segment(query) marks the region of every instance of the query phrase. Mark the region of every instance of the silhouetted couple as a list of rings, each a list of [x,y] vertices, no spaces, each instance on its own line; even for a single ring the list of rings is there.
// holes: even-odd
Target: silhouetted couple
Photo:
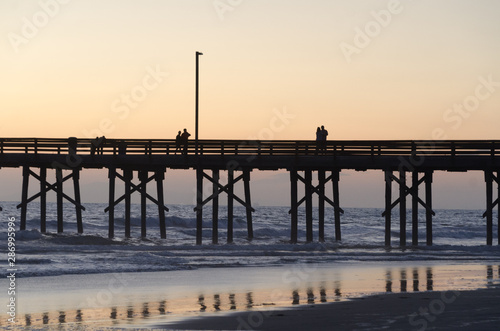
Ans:
[[[96,137],[96,138],[91,140],[91,155],[94,156],[95,154],[100,155],[98,154],[102,155],[103,153],[103,148],[106,142],[106,137],[104,136],[100,137]]]
[[[178,135],[176,137],[176,149],[175,154],[177,154],[177,151],[180,150],[181,146],[183,147],[183,152],[181,152],[185,155],[187,155],[188,139],[190,136],[190,135],[187,131],[187,129],[183,129],[185,130],[181,133],[181,131],[178,131]]]
[[[319,127],[317,128],[316,135],[316,150],[317,148],[316,155],[318,152],[322,153],[326,153],[326,144],[328,133],[328,131],[323,127],[325,126],[321,126],[321,128]]]

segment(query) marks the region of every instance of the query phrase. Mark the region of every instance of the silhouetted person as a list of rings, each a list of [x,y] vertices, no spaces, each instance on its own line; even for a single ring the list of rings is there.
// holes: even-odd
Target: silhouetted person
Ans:
[[[328,132],[325,128],[324,126],[321,126],[322,135],[323,141],[326,141],[327,140]]]
[[[181,135],[181,141],[183,145],[183,154],[186,155],[187,155],[188,139],[190,135],[187,131],[187,129],[184,129],[183,133]]]
[[[181,135],[181,131],[178,131],[178,133],[175,140],[176,147],[175,152],[176,155],[177,153],[177,151],[179,151],[181,147],[181,139],[182,141]]]
[[[328,133],[328,131],[323,127],[325,126],[321,126],[320,135],[320,151],[321,149],[322,153],[326,153],[326,144]]]
[[[98,149],[99,154],[102,155],[103,153],[103,148],[106,142],[106,138],[105,136],[101,136],[103,137],[99,138],[99,142]]]
[[[96,154],[98,141],[99,140],[97,136],[96,138],[91,140],[91,155],[94,156]]]
[[[103,152],[103,148],[106,139],[105,136],[101,136],[103,137],[96,137],[95,139],[91,140],[91,155],[97,154],[101,154],[101,156]]]
[[[318,154],[319,151],[321,151],[322,137],[322,133],[320,127],[317,127],[316,136],[316,153],[314,154]]]

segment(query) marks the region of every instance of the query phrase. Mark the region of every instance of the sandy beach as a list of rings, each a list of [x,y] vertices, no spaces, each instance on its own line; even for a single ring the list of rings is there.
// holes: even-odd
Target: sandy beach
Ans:
[[[162,328],[184,330],[498,330],[500,323],[500,287],[495,286],[487,289],[471,291],[457,291],[383,294],[352,299],[348,301],[334,303],[306,305],[290,309],[276,310],[260,312],[246,312],[227,315],[193,319],[180,323],[158,326]]]
[[[449,264],[422,262],[398,262],[314,264],[298,264],[264,267],[205,268],[190,270],[159,272],[91,274],[19,278],[15,326],[2,321],[0,327],[14,326],[20,329],[142,329],[267,330],[324,330],[383,329],[419,330],[447,327],[469,329],[477,324],[485,331],[500,320],[500,265],[496,264]]]

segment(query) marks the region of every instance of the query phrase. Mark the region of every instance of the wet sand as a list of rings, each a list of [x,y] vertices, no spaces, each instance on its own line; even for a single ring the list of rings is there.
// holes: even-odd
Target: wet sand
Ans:
[[[470,291],[455,291],[383,294],[352,299],[348,301],[321,304],[305,305],[290,309],[263,311],[246,312],[192,319],[178,323],[158,326],[157,328],[183,330],[500,330],[500,287],[496,285],[485,289]]]
[[[270,267],[212,268],[179,271],[56,276],[20,278],[17,284],[17,313],[15,326],[34,328],[42,327],[79,329],[134,328],[189,329],[296,330],[403,329],[407,330],[444,325],[462,326],[480,322],[485,330],[489,323],[499,323],[500,301],[498,285],[500,281],[500,264],[496,262],[487,264],[438,264],[412,261],[408,262],[339,263],[326,265],[294,264]],[[6,279],[0,279],[0,287],[7,288]],[[0,328],[11,325],[2,319]],[[421,315],[427,310],[431,315]]]

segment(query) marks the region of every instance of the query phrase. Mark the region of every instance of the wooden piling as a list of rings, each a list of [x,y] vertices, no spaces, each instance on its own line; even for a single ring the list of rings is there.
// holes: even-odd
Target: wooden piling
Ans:
[[[340,203],[339,198],[340,200],[339,190],[340,170],[336,170],[332,172],[333,194],[334,210],[335,234],[335,238],[338,242],[339,241],[341,240],[341,229],[340,216],[341,210],[343,214],[343,212],[340,207]]]
[[[131,182],[133,178],[133,170],[129,169],[124,169],[125,189],[125,236],[126,238],[130,238],[131,234]]]
[[[486,241],[487,239],[487,245],[492,245],[492,220],[493,198],[493,184],[492,172],[488,170],[485,171],[486,193],[486,214],[487,222],[486,226],[487,230]]]
[[[202,242],[202,219],[203,197],[203,168],[199,167],[196,170],[197,183],[196,196],[196,220],[197,218],[196,225],[196,244],[201,246]]]
[[[21,204],[22,202],[21,209],[21,213],[20,230],[26,230],[27,207],[28,199],[29,174],[29,167],[27,166],[23,166],[23,178],[22,191]]]
[[[147,207],[146,200],[148,173],[149,172],[145,170],[141,170],[140,172],[139,170],[139,177],[141,190],[140,194],[141,212],[141,238],[145,238],[147,234]]]
[[[325,171],[323,170],[318,170],[319,193],[318,202],[318,239],[320,242],[324,242],[324,228],[325,206]]]
[[[433,243],[433,239],[432,208],[432,181],[433,171],[426,171],[425,176],[425,183],[426,215],[426,244],[430,247]]]
[[[219,170],[217,169],[213,169],[212,171],[213,183],[212,181],[213,186],[213,190],[212,211],[212,244],[218,244],[218,224],[219,204],[219,191],[218,193],[219,186],[218,188],[219,182]]]
[[[400,214],[400,246],[406,246],[406,174],[404,170],[400,170],[399,182]]]
[[[114,237],[114,205],[115,189],[115,185],[116,169],[114,168],[109,168],[108,170],[109,186],[109,202],[108,229],[108,236],[110,239]]]
[[[244,189],[246,208],[247,228],[247,232],[248,240],[253,240],[253,228],[252,209],[251,204],[250,183],[250,171],[249,169],[245,169],[243,173],[244,175]]]
[[[46,219],[47,211],[46,213],[47,207],[46,199],[47,195],[46,186],[47,174],[47,170],[45,167],[41,167],[40,170],[40,227],[41,233],[46,233]]]
[[[234,192],[234,171],[232,168],[228,168],[228,197],[227,210],[228,214],[227,243],[233,243],[233,225],[234,217],[233,210],[234,200],[233,196]]]
[[[418,171],[413,171],[412,174],[412,230],[412,245],[417,247],[418,243],[418,203],[419,205],[418,198],[418,192],[419,180],[418,175],[419,177]]]
[[[291,243],[297,243],[298,223],[298,181],[297,170],[290,170],[291,196],[291,240],[290,238]]]
[[[305,199],[306,205],[306,238],[307,242],[313,242],[313,219],[312,196],[312,170],[305,170],[305,195],[306,201]]]
[[[77,230],[79,234],[83,233],[83,226],[82,215],[81,202],[80,189],[79,180],[80,178],[79,173],[79,169],[73,169],[73,173],[74,195],[76,204],[75,206],[76,210]]]
[[[155,172],[155,178],[157,185],[157,195],[158,205],[157,203],[159,216],[160,235],[162,239],[166,239],[166,228],[165,219],[164,200],[163,185],[163,181],[165,177],[164,175],[164,171],[158,170],[156,171]]]
[[[390,247],[391,243],[391,216],[392,210],[391,212],[392,198],[392,171],[386,170],[385,173],[385,245]]]
[[[56,168],[56,190],[57,212],[57,232],[62,234],[63,230],[63,182],[62,169],[60,168]]]

